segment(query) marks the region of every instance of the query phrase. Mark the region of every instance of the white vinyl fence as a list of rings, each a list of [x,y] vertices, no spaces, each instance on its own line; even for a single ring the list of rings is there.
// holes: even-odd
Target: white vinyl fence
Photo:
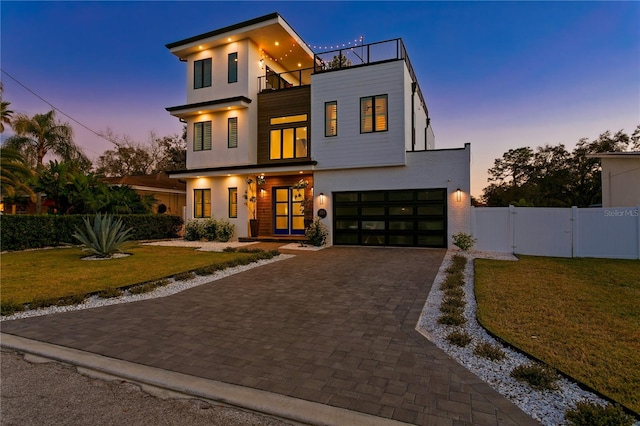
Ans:
[[[471,232],[478,240],[474,247],[478,250],[533,255],[560,257],[584,257],[640,259],[640,206],[628,208],[538,208],[509,206],[504,208],[490,207],[472,208],[471,221]]]

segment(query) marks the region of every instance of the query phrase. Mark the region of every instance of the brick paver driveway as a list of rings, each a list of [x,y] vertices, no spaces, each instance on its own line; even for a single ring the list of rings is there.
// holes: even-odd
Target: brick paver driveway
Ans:
[[[417,249],[334,247],[317,252],[299,253],[296,257],[257,268],[165,298],[2,323],[2,332],[69,347],[141,364],[224,382],[245,386],[415,424],[536,424],[530,418],[438,349],[414,329],[445,251],[432,249]]]

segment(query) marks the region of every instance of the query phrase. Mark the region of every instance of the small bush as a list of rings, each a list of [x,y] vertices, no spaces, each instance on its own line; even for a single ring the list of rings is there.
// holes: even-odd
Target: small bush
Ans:
[[[505,358],[505,354],[503,350],[498,346],[492,344],[488,342],[481,342],[476,345],[473,353],[477,356],[489,359],[493,361],[499,361]]]
[[[449,273],[461,272],[465,269],[467,261],[467,258],[463,256],[457,254],[452,257],[451,264],[447,267],[446,272]]]
[[[122,296],[123,292],[121,289],[112,287],[101,291],[97,294],[97,296],[104,299],[113,298],[119,297]]]
[[[590,402],[578,402],[575,409],[568,410],[565,414],[565,418],[569,425],[578,426],[630,426],[634,424],[634,418],[624,413],[620,405],[614,405],[608,404],[604,406]]]
[[[217,236],[217,222],[212,219],[206,219],[202,224],[202,229],[203,233],[202,237],[209,241],[215,241]]]
[[[197,269],[193,271],[196,275],[201,276],[205,276],[214,274],[216,272],[221,269],[221,265],[210,265],[208,266],[202,267]]]
[[[445,325],[460,326],[466,323],[466,319],[462,314],[458,313],[454,313],[452,314],[445,314],[439,317],[438,319],[438,323]]]
[[[195,278],[195,274],[194,273],[189,271],[190,272],[185,272],[179,273],[173,276],[174,280],[177,281],[187,281]]]
[[[223,248],[223,252],[234,252],[239,251],[235,248],[230,246]]]
[[[448,288],[443,290],[445,297],[450,298],[452,298],[463,299],[465,294],[464,295],[464,290],[460,287],[457,286],[452,288]]]
[[[202,221],[196,220],[188,220],[185,226],[185,234],[184,238],[188,241],[197,241],[204,237],[204,225]]]
[[[528,365],[521,365],[513,369],[510,375],[517,380],[529,384],[533,389],[540,390],[552,390],[556,389],[557,374],[553,370],[545,366],[537,364],[530,364]]]
[[[73,294],[75,295],[71,295],[58,299],[58,301],[54,304],[57,306],[65,306],[76,305],[81,303],[87,298],[87,294]]]
[[[233,236],[235,232],[235,226],[226,220],[222,219],[217,222],[216,225],[217,227],[216,240],[222,242],[226,242],[230,240]]]
[[[463,251],[469,251],[478,240],[472,236],[474,235],[464,233],[460,231],[459,233],[452,235],[453,243]]]
[[[323,245],[326,243],[326,239],[328,235],[328,230],[326,226],[322,223],[320,218],[317,216],[305,231],[305,235],[310,245],[316,246],[318,247]]]
[[[446,336],[446,340],[451,344],[461,347],[465,347],[472,341],[472,337],[465,331],[456,330],[451,332]]]
[[[443,314],[462,315],[464,310],[460,307],[442,304],[441,305],[439,309]]]
[[[459,287],[463,287],[465,284],[463,275],[458,272],[456,273],[452,273],[447,275],[443,281],[440,286],[443,291],[449,289]]]
[[[16,303],[10,300],[0,304],[0,315],[4,316],[14,314],[12,313],[20,312],[25,310],[25,308],[24,304]]]
[[[448,298],[450,297],[443,299],[442,304],[441,302],[441,307],[454,308],[464,308],[466,304],[466,301],[460,298]]]
[[[226,220],[204,219],[196,219],[188,221],[185,227],[185,240],[190,241],[198,241],[204,239],[208,241],[216,241],[225,242],[229,241],[235,232],[235,226]]]

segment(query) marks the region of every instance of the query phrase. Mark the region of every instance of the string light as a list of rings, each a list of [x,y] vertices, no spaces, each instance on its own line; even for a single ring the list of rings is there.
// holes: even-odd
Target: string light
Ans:
[[[359,46],[363,45],[364,36],[360,36],[359,38],[352,41],[350,41],[333,45],[317,45],[307,44],[308,47],[314,50],[332,50],[352,47]]]

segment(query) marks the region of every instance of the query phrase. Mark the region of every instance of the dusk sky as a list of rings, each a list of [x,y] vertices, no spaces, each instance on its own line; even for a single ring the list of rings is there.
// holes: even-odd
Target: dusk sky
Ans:
[[[170,54],[165,44],[278,11],[312,49],[346,43],[363,36],[365,43],[402,37],[429,108],[438,148],[458,148],[470,141],[472,156],[472,194],[479,197],[486,184],[486,172],[509,148],[564,143],[570,150],[581,137],[593,139],[606,130],[632,132],[640,122],[640,2],[304,2],[16,2],[1,1],[1,69],[65,113],[96,132],[111,131],[145,143],[151,130],[162,136],[181,132],[182,125],[164,109],[186,103],[186,65]],[[51,107],[2,72],[3,100],[11,102],[10,110],[30,115],[48,112]],[[71,123],[75,131],[75,140],[93,160],[113,145],[57,112],[58,118]],[[2,141],[12,134],[5,130]]]

